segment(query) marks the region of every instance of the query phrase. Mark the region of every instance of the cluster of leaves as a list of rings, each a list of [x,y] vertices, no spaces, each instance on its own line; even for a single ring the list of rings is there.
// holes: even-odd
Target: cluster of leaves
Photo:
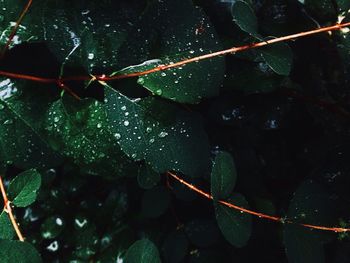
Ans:
[[[61,79],[68,92],[63,92],[53,80],[46,83],[13,78],[0,77],[0,170],[5,176],[5,185],[27,242],[17,241],[6,211],[0,214],[0,257],[3,262],[163,262],[231,262],[235,260],[250,262],[259,252],[262,262],[346,262],[350,242],[346,236],[340,241],[336,234],[307,229],[297,224],[269,224],[242,211],[224,206],[223,200],[240,207],[272,215],[283,215],[289,221],[325,226],[347,225],[349,195],[348,190],[348,126],[343,118],[348,109],[350,56],[350,39],[346,29],[289,44],[281,43],[225,57],[216,57],[130,79],[122,79],[110,82],[97,81],[94,76],[102,74],[118,75],[131,74],[231,47],[253,43],[346,20],[350,4],[341,0],[208,1],[136,0],[121,1],[101,0],[50,1],[36,0],[32,5],[20,25],[8,51],[0,60],[0,70],[50,80]],[[26,0],[0,0],[0,46],[5,46]],[[212,203],[197,195],[186,186],[165,176],[167,171],[172,171],[211,194]],[[330,114],[324,101],[335,103]],[[90,76],[92,80],[81,80],[75,76]],[[81,100],[71,97],[70,93],[78,94]]]

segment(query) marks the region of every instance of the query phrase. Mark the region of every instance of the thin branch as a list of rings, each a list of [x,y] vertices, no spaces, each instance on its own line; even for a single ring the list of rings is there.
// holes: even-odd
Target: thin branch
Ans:
[[[19,240],[23,242],[24,240],[24,238],[21,232],[14,216],[13,211],[11,206],[11,202],[8,199],[3,182],[1,175],[0,177],[0,189],[3,197],[4,203],[4,211],[8,214],[13,227],[17,235]]]
[[[285,218],[274,216],[269,215],[241,207],[229,202],[221,200],[217,201],[223,205],[228,207],[239,211],[245,213],[261,218],[285,224],[293,224],[305,227],[310,229],[314,229],[326,231],[330,231],[338,233],[350,232],[350,228],[330,227],[316,225],[300,223],[289,220],[286,220]],[[208,199],[213,200],[213,196],[208,193],[191,184],[179,177],[175,174],[169,171],[166,173],[177,181],[189,188],[191,190]]]
[[[113,76],[107,76],[104,74],[96,76],[74,76],[58,79],[60,80],[54,79],[22,74],[15,73],[3,71],[0,71],[0,76],[18,79],[22,79],[44,83],[63,83],[67,81],[87,81],[91,80],[104,81],[109,81],[128,78],[136,77],[146,75],[153,73],[183,66],[192,63],[214,58],[219,56],[223,56],[229,54],[234,54],[240,52],[249,50],[281,42],[283,42],[295,39],[325,32],[340,30],[342,28],[350,26],[350,22],[345,23],[337,24],[331,26],[319,28],[317,29],[298,33],[285,36],[256,43],[246,45],[238,47],[233,47],[228,49],[215,52],[187,59],[182,60],[175,63],[170,64],[160,65],[151,69],[144,71],[125,74],[121,74]]]
[[[8,49],[22,21],[29,9],[32,3],[32,0],[29,0],[23,10],[20,16],[16,22],[16,23],[9,36],[8,40],[0,54],[0,58],[2,58],[5,53]]]

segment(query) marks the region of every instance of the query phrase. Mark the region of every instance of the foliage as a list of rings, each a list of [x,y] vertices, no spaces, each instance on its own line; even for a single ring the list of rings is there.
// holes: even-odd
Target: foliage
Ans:
[[[268,1],[248,0],[215,1],[193,0],[50,1],[38,0],[33,2],[22,20],[8,49],[0,59],[0,174],[4,181],[6,192],[26,242],[19,242],[6,207],[0,214],[0,262],[234,262],[254,262],[258,254],[260,262],[346,262],[349,257],[349,237],[307,226],[346,227],[349,223],[349,119],[350,44],[347,28],[286,43],[282,42],[226,56],[217,56],[146,74],[138,73],[236,46],[242,46],[349,20],[349,3],[343,0]],[[5,47],[26,2],[22,0],[0,0],[0,51]],[[268,217],[259,215],[269,215],[279,219],[269,222]],[[4,72],[11,72],[15,77],[4,76]],[[174,178],[168,170],[186,181]]]

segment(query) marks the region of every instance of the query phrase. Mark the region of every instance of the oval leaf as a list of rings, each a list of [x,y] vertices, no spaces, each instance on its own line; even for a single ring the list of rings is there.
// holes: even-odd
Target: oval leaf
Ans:
[[[229,153],[225,152],[220,152],[215,158],[211,174],[211,193],[214,199],[224,199],[228,197],[232,192],[236,182],[237,174],[235,166],[233,159]]]
[[[258,24],[256,16],[253,9],[252,8],[247,2],[238,0],[240,1],[234,1],[236,2],[232,5],[231,14],[232,12],[233,21],[244,31],[256,38],[261,39],[261,37],[258,33]]]
[[[41,184],[41,176],[36,170],[32,169],[21,173],[14,178],[10,183],[8,190],[10,200],[15,206],[20,207],[25,207],[31,204],[36,200],[37,194]]]
[[[142,240],[137,241],[127,250],[125,260],[126,263],[161,263],[160,258],[158,250],[156,246],[150,240],[146,239],[142,239]]]
[[[215,208],[216,218],[220,229],[226,240],[236,247],[241,247],[245,246],[249,239],[251,234],[251,228],[252,220],[251,215],[239,211],[228,207],[223,205],[219,203],[215,203]],[[236,193],[233,197],[225,200],[231,203],[244,208],[248,208],[248,204],[245,198],[240,194]]]
[[[334,221],[335,216],[334,203],[333,203],[330,195],[319,185],[311,181],[306,181],[296,191],[289,205],[287,217],[296,222],[324,226],[337,225]],[[330,233],[323,231],[313,231],[307,228],[292,224],[286,224],[284,228],[284,233],[283,238],[287,256],[290,262],[307,263],[320,263],[325,262],[325,257],[323,249],[323,245],[331,241],[335,236]]]
[[[278,43],[267,47],[263,47],[260,51],[261,51],[261,55],[272,70],[277,73],[277,74],[286,76],[290,74],[292,63],[293,58],[291,49],[290,48],[287,44],[283,43]]]

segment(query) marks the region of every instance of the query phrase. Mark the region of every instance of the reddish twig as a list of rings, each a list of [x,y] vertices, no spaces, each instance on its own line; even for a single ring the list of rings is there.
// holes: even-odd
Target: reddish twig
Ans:
[[[240,52],[281,42],[287,41],[320,33],[325,32],[339,30],[342,28],[350,26],[350,22],[338,24],[332,26],[324,27],[313,30],[298,33],[286,36],[268,40],[261,42],[246,45],[238,47],[233,47],[228,49],[215,52],[191,58],[182,60],[178,62],[164,65],[160,65],[151,69],[144,71],[125,74],[121,74],[113,76],[107,76],[104,74],[96,76],[75,76],[63,78],[60,79],[61,83],[68,81],[87,81],[91,80],[104,81],[108,81],[129,78],[141,76],[182,66],[192,63],[217,57],[222,56],[229,54],[234,54]],[[40,77],[22,74],[13,73],[4,71],[0,71],[0,76],[3,76],[18,79],[23,79],[45,83],[56,83],[59,81],[57,79],[47,78]]]
[[[311,229],[316,229],[320,230],[336,232],[339,233],[350,232],[350,228],[331,227],[321,226],[309,224],[299,223],[290,220],[286,220],[286,219],[281,217],[273,216],[258,212],[238,206],[229,202],[221,200],[217,201],[223,205],[236,210],[261,218],[281,223],[295,224],[298,225]],[[213,200],[213,196],[208,193],[204,191],[182,179],[175,174],[171,172],[168,171],[167,174],[179,182],[187,187],[191,190],[208,199]]]
[[[4,211],[8,214],[13,227],[20,241],[24,241],[24,238],[20,230],[15,218],[12,210],[11,203],[8,199],[5,189],[2,179],[1,175],[0,177],[0,189],[3,197],[4,203]]]
[[[16,22],[16,23],[9,36],[8,40],[0,54],[0,58],[2,58],[5,53],[8,49],[22,21],[29,9],[32,3],[32,0],[29,0],[23,10],[20,16]]]

